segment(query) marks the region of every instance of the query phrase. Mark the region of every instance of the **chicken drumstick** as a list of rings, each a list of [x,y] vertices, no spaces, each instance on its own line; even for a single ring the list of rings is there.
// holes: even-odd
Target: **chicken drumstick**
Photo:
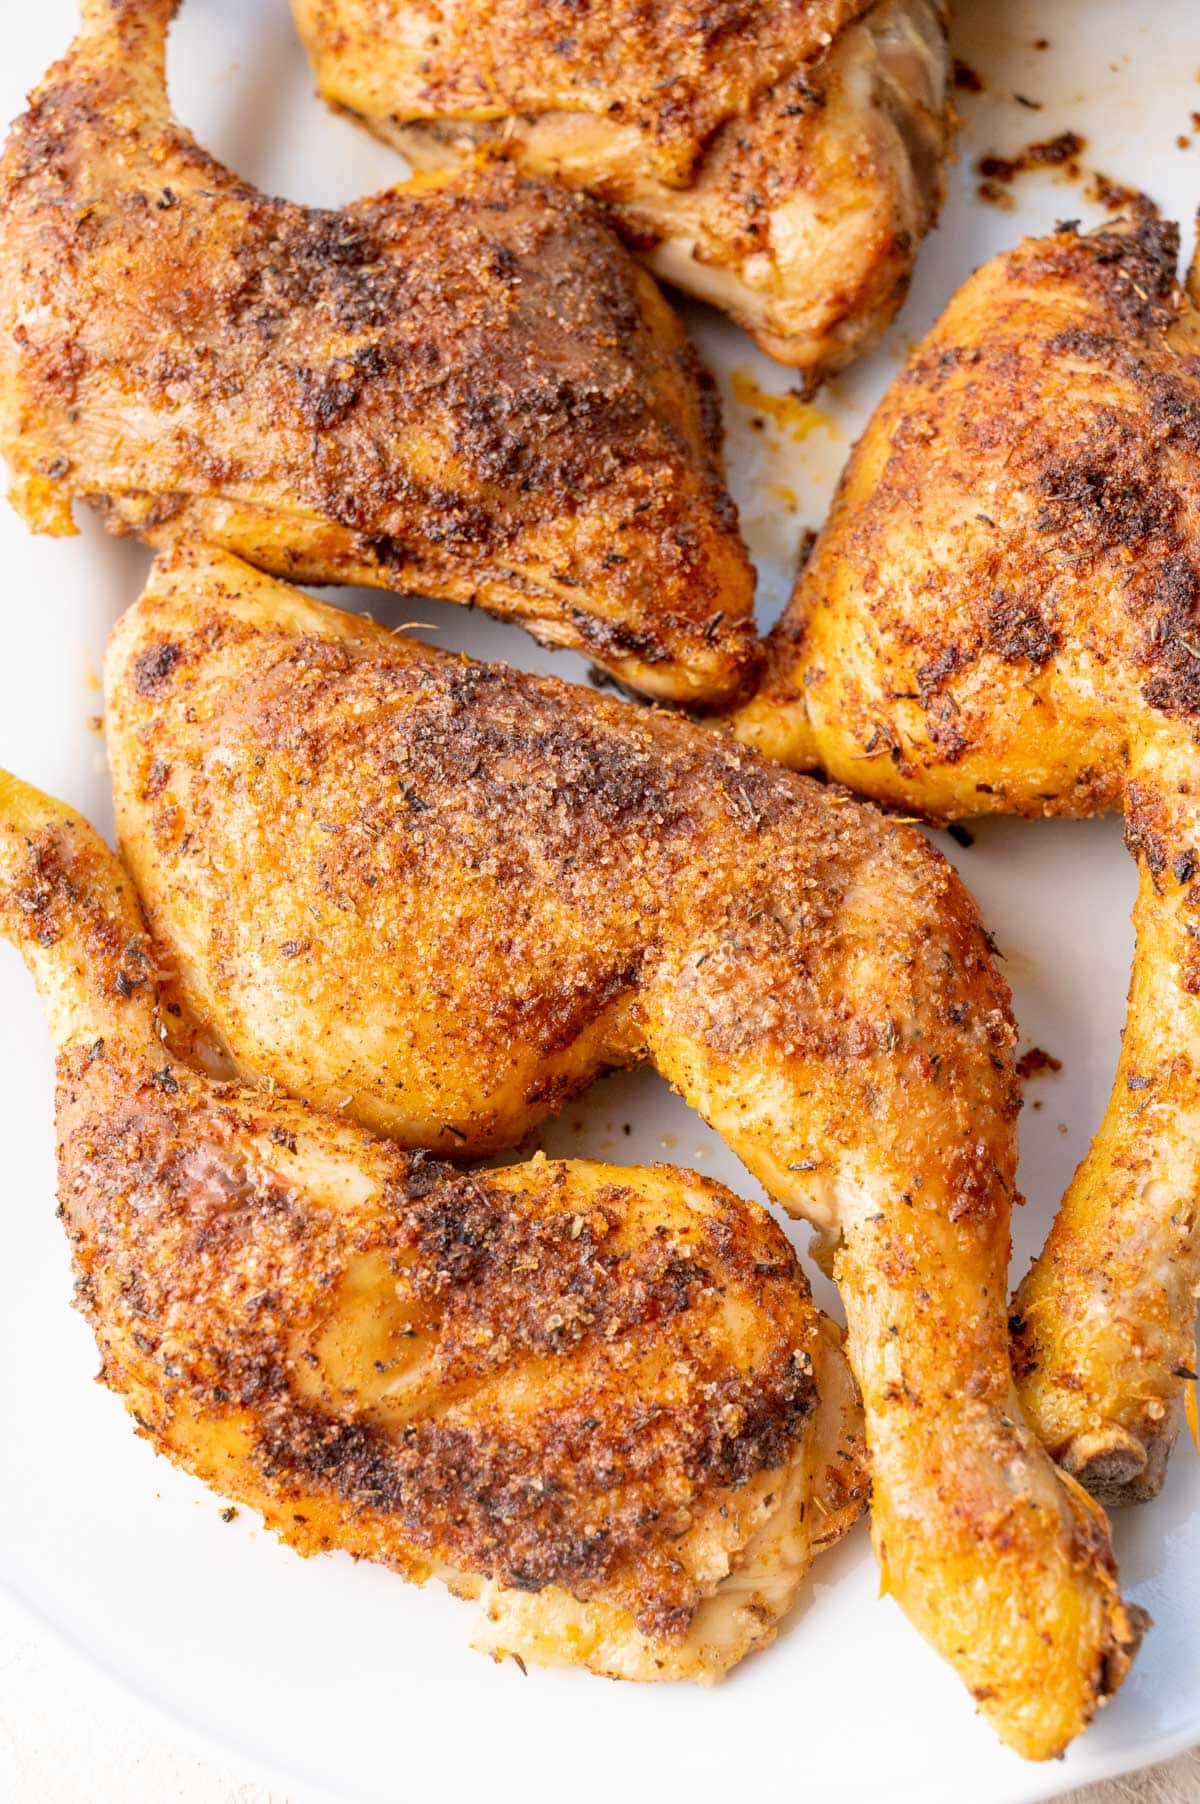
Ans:
[[[71,811],[0,772],[0,932],[20,947],[41,989],[58,1052],[59,1196],[75,1259],[78,1301],[97,1334],[105,1377],[159,1451],[255,1509],[301,1553],[337,1546],[484,1602],[483,1645],[536,1660],[578,1662],[615,1677],[712,1679],[774,1634],[817,1548],[839,1538],[865,1495],[857,1403],[836,1330],[816,1313],[789,1243],[763,1210],[688,1172],[544,1161],[466,1176],[290,1100],[211,1081],[167,1053],[156,1007],[154,957],[129,880],[90,827]]]
[[[1055,1458],[1106,1503],[1136,1501],[1158,1490],[1178,1427],[1183,1386],[1194,1367],[1195,1302],[1200,1278],[1200,750],[1200,313],[1176,281],[1177,230],[1145,216],[1083,236],[1068,226],[993,260],[967,282],[885,397],[849,463],[830,520],[769,644],[766,682],[737,722],[743,738],[800,769],[819,766],[869,795],[941,821],[989,812],[1080,816],[1121,805],[1139,873],[1133,982],[1115,1087],[1103,1124],[1069,1189],[1047,1245],[1017,1294],[1015,1354],[1023,1406]]]
[[[1076,1487],[1062,1484],[1017,1407],[1009,1364],[1005,1290],[1017,1099],[1008,1001],[974,908],[949,866],[917,835],[697,727],[561,684],[448,656],[321,605],[210,549],[181,547],[160,559],[146,593],[115,630],[105,680],[120,839],[156,934],[178,967],[177,1002],[214,1031],[241,1068],[413,1144],[461,1155],[512,1143],[603,1068],[650,1059],[725,1137],[776,1199],[812,1220],[828,1240],[847,1307],[851,1361],[863,1392],[872,1463],[874,1540],[888,1585],[914,1621],[955,1665],[1002,1736],[1031,1756],[1057,1753],[1120,1680],[1142,1624],[1118,1599],[1104,1519]]]
[[[517,619],[543,641],[576,648],[647,693],[703,705],[734,696],[754,663],[753,575],[721,477],[717,404],[670,307],[585,200],[498,166],[420,180],[332,213],[267,199],[216,163],[171,118],[165,86],[165,38],[173,0],[85,0],[83,32],[13,129],[0,169],[0,449],[13,471],[12,500],[36,530],[71,532],[71,497],[87,498],[113,527],[161,544],[197,532],[282,575],[427,593]]]

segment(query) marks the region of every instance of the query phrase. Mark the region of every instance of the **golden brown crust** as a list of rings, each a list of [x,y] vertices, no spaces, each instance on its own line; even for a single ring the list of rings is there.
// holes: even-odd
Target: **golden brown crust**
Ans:
[[[903,299],[917,245],[937,214],[949,128],[945,10],[936,0],[882,0],[867,9],[844,9],[837,30],[816,29],[827,9],[780,4],[741,9],[759,14],[754,55],[746,56],[721,9],[703,8],[715,41],[692,52],[697,68],[706,65],[697,135],[684,160],[673,166],[639,104],[641,21],[626,7],[590,9],[583,30],[602,28],[620,68],[599,82],[578,34],[559,37],[563,60],[586,78],[577,92],[554,101],[543,91],[536,58],[514,56],[509,85],[496,85],[494,63],[549,29],[547,8],[511,0],[508,20],[477,0],[455,8],[454,67],[480,99],[463,107],[445,87],[419,88],[411,7],[364,5],[358,0],[297,0],[295,12],[324,96],[400,149],[418,169],[451,168],[485,151],[511,159],[527,172],[583,188],[604,203],[617,229],[661,278],[729,312],[769,354],[804,371],[812,384],[861,353],[878,337]],[[728,108],[729,55],[736,54],[737,106]],[[672,58],[680,38],[658,37],[653,55]],[[679,124],[678,84],[659,89]]]
[[[764,1211],[687,1172],[544,1161],[468,1176],[285,1099],[202,1078],[163,1047],[154,1013],[154,974],[142,959],[131,982],[129,945],[146,949],[136,903],[113,858],[77,816],[0,776],[0,929],[26,952],[50,1007],[58,1042],[59,1199],[74,1252],[78,1300],[102,1348],[102,1374],[158,1449],[256,1508],[303,1553],[337,1545],[419,1578],[434,1570],[512,1616],[511,1593],[527,1598],[514,1646],[639,1677],[713,1677],[773,1634],[817,1546],[844,1532],[866,1495],[857,1407],[836,1331],[817,1316],[791,1246]]]
[[[1068,226],[992,260],[965,285],[885,397],[848,465],[830,521],[770,643],[763,689],[737,720],[743,738],[804,768],[819,764],[871,795],[940,820],[988,812],[1079,815],[1124,804],[1129,845],[1140,863],[1136,963],[1120,1067],[1104,1124],[1070,1188],[1045,1252],[1018,1293],[1016,1357],[1024,1403],[1054,1456],[1107,1502],[1136,1501],[1158,1490],[1176,1432],[1192,1353],[1200,1252],[1194,1204],[1200,1157],[1200,971],[1195,952],[1200,779],[1200,317],[1176,280],[1177,228],[1145,213],[1085,236]]]
[[[416,182],[334,213],[266,199],[215,163],[169,117],[160,67],[166,8],[152,0],[129,0],[90,28],[45,81],[7,143],[0,189],[0,444],[14,474],[13,497],[34,526],[70,531],[70,497],[88,498],[114,527],[159,543],[197,532],[281,574],[435,594],[518,618],[545,640],[578,648],[637,687],[702,704],[735,693],[754,665],[753,578],[722,478],[716,400],[673,313],[586,201],[498,166]]]
[[[684,721],[526,674],[451,658],[315,603],[205,548],[178,547],[115,633],[107,663],[107,717],[120,836],[157,931],[176,959],[180,992],[244,1068],[360,1117],[405,1141],[460,1155],[512,1142],[604,1067],[649,1058],[722,1134],[778,1200],[819,1224],[836,1251],[872,1455],[874,1532],[895,1595],[966,1679],[1005,1738],[1034,1757],[1058,1751],[1102,1702],[1120,1607],[1111,1560],[1019,1415],[1009,1373],[1005,1288],[1017,1101],[1008,1000],[975,909],[948,865],[918,835]]]
[[[868,0],[641,0],[595,0],[583,9],[568,0],[532,5],[526,0],[497,0],[487,8],[472,0],[450,0],[450,4],[403,0],[295,0],[297,22],[314,59],[351,56],[360,61],[379,110],[403,120],[444,117],[488,119],[511,113],[576,110],[603,116],[644,136],[657,171],[668,181],[685,183],[705,142],[720,125],[745,112],[758,94],[804,63],[820,56],[836,34],[867,7]]]
[[[1200,343],[1175,279],[1178,230],[1146,216],[1121,228],[1027,241],[972,276],[888,391],[845,472],[829,523],[768,646],[768,667],[758,694],[739,716],[739,732],[768,752],[804,767],[819,763],[859,789],[941,820],[972,813],[1086,814],[1118,803],[1134,714],[1196,708],[1195,663],[1188,651],[1188,622],[1196,601],[1197,522],[1190,502],[1200,438]]]
[[[703,1589],[671,1556],[671,1543],[712,1494],[789,1465],[816,1405],[812,1342],[817,1329],[794,1258],[766,1217],[752,1218],[725,1194],[689,1179],[712,1208],[683,1236],[671,1225],[641,1227],[637,1171],[621,1181],[572,1185],[570,1167],[545,1165],[520,1173],[461,1175],[389,1150],[373,1149],[380,1192],[370,1218],[312,1210],[282,1167],[247,1157],[246,1139],[296,1138],[290,1125],[223,1109],[237,1091],[196,1089],[173,1065],[129,1093],[116,1049],[77,1053],[60,1071],[61,1191],[75,1242],[80,1300],[106,1348],[105,1377],[125,1390],[124,1366],[170,1397],[145,1427],[163,1433],[177,1408],[218,1421],[253,1416],[256,1466],[279,1490],[326,1494],[346,1521],[367,1510],[407,1562],[423,1557],[533,1591],[554,1583],[585,1599],[602,1591],[630,1604],[644,1634],[683,1635]],[[328,1374],[319,1355],[341,1290],[370,1268],[392,1276],[397,1324],[379,1400],[347,1400],[345,1374]],[[751,1311],[759,1339],[753,1372],[732,1363],[718,1316],[734,1304]],[[434,1408],[390,1409],[388,1390],[401,1391],[409,1345]],[[688,1374],[674,1402],[649,1379],[666,1351]],[[546,1408],[515,1410],[506,1398],[543,1367]],[[130,1237],[139,1218],[154,1226]]]
[[[1196,1299],[1200,1285],[1200,1242],[1194,1210],[1200,1154],[1200,964],[1195,951],[1200,922],[1200,887],[1193,881],[1200,837],[1195,725],[1173,720],[1154,737],[1134,741],[1125,793],[1127,842],[1139,865],[1139,888],[1134,910],[1136,949],[1127,1020],[1113,1089],[1103,1122],[1065,1197],[1045,1248],[1020,1286],[1014,1302],[1014,1364],[1031,1413],[1064,1466],[1107,1504],[1136,1503],[1157,1495],[1181,1424],[1184,1388],[1195,1369]]]
[[[118,628],[107,661],[108,717],[121,838],[162,937],[188,949],[180,977],[194,1009],[251,1068],[307,1096],[344,1097],[372,1124],[447,1154],[512,1144],[608,1061],[636,1057],[645,1041],[644,993],[681,1032],[703,1038],[718,1066],[766,1052],[792,1071],[812,1067],[842,1145],[856,1143],[864,1117],[895,1098],[895,1131],[907,1139],[905,1095],[925,1082],[931,1050],[964,1111],[963,1135],[942,1146],[943,1178],[953,1194],[991,1196],[979,1147],[992,1103],[1005,1124],[1017,1109],[1007,1000],[974,910],[946,864],[916,835],[769,766],[689,723],[502,666],[451,658],[294,594],[203,548],[178,548]],[[319,996],[323,1029],[281,1030],[280,1002],[301,1007]],[[856,971],[852,935],[889,973],[886,993]],[[222,874],[236,818],[240,903],[229,909]],[[796,1122],[772,1169],[814,1150]],[[904,911],[919,895],[940,936],[912,931]],[[268,1042],[258,1039],[257,994],[270,998]],[[980,1064],[990,1075],[977,1107],[967,1077]],[[400,986],[388,960],[404,951],[409,969]],[[783,1185],[799,1195],[809,1186],[806,1166]],[[399,1055],[407,1064],[400,1091],[387,1067]],[[469,960],[446,959],[449,944],[471,946]]]

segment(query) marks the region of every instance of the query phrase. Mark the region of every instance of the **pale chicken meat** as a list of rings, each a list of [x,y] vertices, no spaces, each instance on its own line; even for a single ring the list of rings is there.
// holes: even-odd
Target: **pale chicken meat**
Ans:
[[[769,354],[816,381],[870,348],[903,300],[919,242],[937,215],[948,136],[946,8],[933,0],[726,0],[648,0],[640,6],[605,0],[582,9],[564,0],[452,0],[293,0],[294,12],[324,96],[397,146],[417,169],[441,169],[500,153],[526,171],[584,189],[606,204],[615,226],[661,278],[731,314]]]
[[[1033,1757],[1057,1753],[1120,1681],[1142,1630],[1140,1614],[1120,1601],[1104,1517],[1050,1462],[1019,1412],[1009,1364],[1005,1289],[1018,1105],[1008,996],[973,905],[948,864],[915,832],[757,758],[727,736],[578,688],[450,656],[313,601],[210,548],[180,546],[160,559],[145,593],[116,629],[106,664],[107,725],[120,841],[170,969],[182,1043],[411,1145],[459,1157],[513,1144],[603,1069],[650,1060],[727,1140],[774,1198],[819,1226],[847,1307],[849,1356],[863,1394],[872,1469],[874,1538],[886,1583],[916,1624],[952,1662],[1004,1739]]]
[[[110,527],[159,544],[197,533],[273,571],[323,583],[361,583],[474,604],[522,623],[543,641],[579,650],[635,688],[701,706],[734,696],[754,668],[753,574],[722,477],[716,398],[671,308],[586,199],[501,166],[421,179],[332,213],[266,198],[213,160],[171,116],[165,84],[165,40],[172,0],[86,0],[81,37],[46,77],[11,134],[0,169],[0,449],[11,470],[11,500],[38,531],[71,532],[74,497],[98,507]]]
[[[70,810],[0,772],[0,931],[22,950],[43,994],[56,1047],[59,1186],[81,1308],[97,1334],[103,1376],[159,1451],[255,1510],[302,1554],[338,1547],[482,1601],[480,1643],[491,1650],[632,1679],[712,1679],[776,1633],[818,1548],[838,1539],[865,1499],[860,1412],[836,1328],[815,1311],[791,1246],[765,1212],[690,1172],[537,1160],[465,1175],[296,1102],[204,1076],[165,1046],[156,993],[156,956],[127,876],[90,827]]]
[[[766,681],[737,724],[745,740],[802,769],[819,766],[868,795],[940,821],[978,814],[1085,815],[1120,806],[1139,873],[1134,974],[1114,1089],[1104,1121],[1069,1189],[1046,1248],[1017,1293],[1015,1351],[1023,1405],[1053,1455],[1105,1502],[1138,1501],[1159,1489],[1195,1363],[1195,1310],[1200,1277],[1200,804],[1200,312],[1176,279],[1177,229],[1145,214],[1085,236],[1068,227],[995,258],[966,283],[885,397],[852,457],[828,524],[769,645]]]

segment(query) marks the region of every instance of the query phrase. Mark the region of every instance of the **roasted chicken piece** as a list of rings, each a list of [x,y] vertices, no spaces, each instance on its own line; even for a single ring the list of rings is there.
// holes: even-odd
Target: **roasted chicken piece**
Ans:
[[[828,525],[771,641],[765,686],[738,721],[744,738],[797,767],[819,766],[872,796],[941,821],[989,812],[1076,816],[1124,806],[1127,842],[1139,865],[1136,961],[1118,1072],[1106,1118],[1068,1192],[1046,1248],[1016,1298],[1016,1356],[1023,1406],[1057,1460],[1106,1502],[1136,1501],[1157,1491],[1178,1426],[1183,1385],[1194,1367],[1194,1325],[1200,1258],[1196,1121],[1200,1107],[1200,468],[1200,315],[1176,282],[1177,230],[1146,215],[1084,236],[1067,227],[991,261],[965,285],[887,394],[850,461]]]
[[[156,1004],[155,959],[129,879],[91,828],[71,811],[0,772],[0,930],[21,948],[42,991],[58,1052],[59,1196],[75,1259],[78,1303],[97,1333],[103,1376],[159,1451],[255,1510],[303,1554],[338,1546],[420,1580],[432,1574],[484,1605],[483,1645],[540,1661],[580,1663],[612,1677],[713,1679],[774,1635],[817,1549],[840,1537],[865,1496],[858,1404],[836,1328],[816,1312],[789,1243],[764,1211],[693,1173],[544,1160],[467,1176],[289,1099],[210,1080],[168,1053]]]
[[[513,1143],[602,1069],[649,1059],[730,1143],[776,1198],[822,1230],[848,1307],[850,1358],[863,1392],[872,1465],[874,1538],[887,1584],[915,1622],[955,1665],[1000,1733],[1028,1755],[1057,1753],[1120,1680],[1142,1629],[1139,1616],[1120,1603],[1103,1515],[1055,1471],[1017,1407],[1009,1365],[1005,1285],[1017,1102],[1009,1005],[973,905],[947,863],[915,832],[758,759],[726,736],[577,688],[450,656],[314,602],[210,548],[181,546],[159,560],[146,593],[117,627],[106,665],[107,719],[121,845],[175,975],[173,1005],[208,1028],[245,1074],[338,1110],[408,1143],[462,1156]]]
[[[0,171],[0,448],[12,469],[12,501],[37,530],[70,533],[72,497],[87,498],[113,527],[159,544],[197,532],[280,574],[422,592],[518,619],[543,641],[574,647],[645,692],[701,705],[734,695],[754,664],[753,577],[721,475],[717,403],[673,312],[586,200],[499,166],[419,180],[333,213],[266,199],[210,159],[169,115],[163,58],[171,0],[86,0],[82,36],[48,75],[11,135]]]
[[[917,246],[937,215],[948,135],[946,7],[934,0],[737,0],[714,6],[710,0],[595,0],[587,8],[535,0],[293,0],[295,15],[325,98],[359,116],[421,169],[443,169],[498,151],[532,174],[557,178],[604,201],[618,230],[660,277],[730,313],[770,355],[818,380],[868,349],[893,317],[906,291]]]

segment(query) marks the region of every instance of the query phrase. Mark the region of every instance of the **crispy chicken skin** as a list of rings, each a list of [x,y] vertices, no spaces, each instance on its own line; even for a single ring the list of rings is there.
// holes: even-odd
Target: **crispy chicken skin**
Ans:
[[[159,1451],[253,1508],[303,1554],[337,1546],[485,1601],[483,1644],[537,1660],[579,1663],[614,1677],[712,1679],[775,1634],[817,1547],[835,1540],[858,1514],[865,1491],[858,1405],[836,1329],[817,1314],[789,1243],[763,1210],[688,1172],[537,1160],[468,1176],[291,1100],[208,1079],[168,1053],[155,1004],[155,958],[129,880],[87,823],[0,772],[0,930],[22,949],[44,996],[58,1053],[59,1185],[81,1307],[98,1337],[103,1375]]]
[[[850,461],[829,523],[769,645],[765,685],[737,723],[745,739],[798,767],[820,766],[872,796],[940,820],[988,812],[1082,815],[1121,805],[1139,872],[1136,960],[1117,1078],[1104,1123],[1069,1190],[1048,1243],[1016,1298],[1016,1358],[1023,1404],[1054,1456],[1105,1502],[1135,1501],[1157,1491],[1178,1426],[1183,1383],[1194,1364],[1194,1325],[1200,1254],[1196,1217],[1200,1140],[1200,752],[1200,316],[1175,280],[1176,228],[1144,217],[1085,236],[1066,228],[991,261],[965,285],[886,396]]]
[[[325,98],[360,117],[421,169],[452,167],[484,150],[500,151],[529,173],[557,178],[604,201],[617,228],[660,277],[728,312],[772,356],[804,371],[813,383],[870,348],[904,298],[917,246],[937,215],[948,136],[946,10],[937,0],[881,0],[872,7],[836,0],[652,0],[636,7],[606,0],[582,10],[562,0],[453,0],[293,0],[294,12]]]
[[[316,52],[355,60],[358,80],[370,84],[376,110],[388,108],[411,118],[457,117],[500,120],[527,107],[539,111],[564,110],[614,121],[644,137],[646,160],[662,180],[679,188],[689,181],[711,135],[731,117],[747,114],[756,96],[801,64],[819,57],[840,31],[866,10],[865,0],[696,0],[637,0],[633,5],[594,0],[584,8],[566,0],[535,6],[527,0],[494,0],[488,9],[469,0],[300,0],[295,9],[302,34]]]
[[[72,497],[88,499],[117,531],[134,531],[156,545],[197,533],[283,575],[428,593],[518,619],[543,641],[573,647],[645,692],[703,706],[734,696],[754,666],[753,576],[721,474],[717,401],[670,307],[584,199],[500,165],[421,179],[333,213],[267,199],[214,162],[169,115],[163,56],[172,0],[86,0],[82,36],[48,75],[10,136],[0,173],[0,448],[11,467],[13,503],[36,530],[70,533]]]
[[[823,1230],[847,1306],[851,1361],[863,1392],[872,1465],[874,1539],[888,1585],[911,1617],[958,1669],[1000,1734],[1029,1756],[1057,1753],[1121,1679],[1142,1624],[1119,1600],[1103,1516],[1055,1471],[1018,1410],[1009,1367],[1005,1287],[1017,1100],[1008,998],[971,902],[947,863],[914,832],[755,757],[726,736],[559,683],[446,655],[314,602],[211,549],[181,546],[159,560],[147,591],[117,628],[106,663],[107,717],[120,839],[158,939],[174,962],[176,1004],[210,1027],[244,1072],[356,1117],[404,1142],[462,1156],[513,1143],[602,1069],[649,1059],[725,1137],[775,1197]]]

